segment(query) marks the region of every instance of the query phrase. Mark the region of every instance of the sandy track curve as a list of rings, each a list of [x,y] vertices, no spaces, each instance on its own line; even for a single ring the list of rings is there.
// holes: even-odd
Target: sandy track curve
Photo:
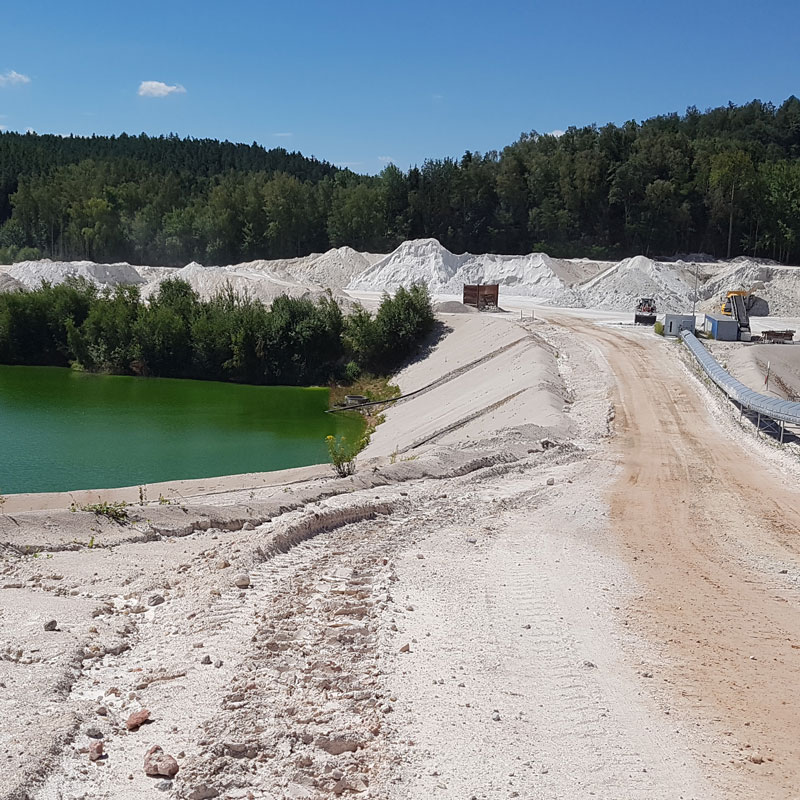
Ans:
[[[573,335],[590,338],[608,360],[616,383],[616,451],[622,470],[610,493],[611,521],[622,551],[645,591],[628,609],[637,627],[662,646],[663,661],[651,669],[658,693],[701,726],[711,725],[704,754],[708,770],[729,796],[795,798],[800,780],[800,745],[796,736],[800,719],[800,538],[800,492],[792,480],[752,452],[752,439],[745,433],[736,441],[717,424],[702,393],[709,391],[690,377],[674,354],[677,346],[651,336],[619,332],[560,319]]]

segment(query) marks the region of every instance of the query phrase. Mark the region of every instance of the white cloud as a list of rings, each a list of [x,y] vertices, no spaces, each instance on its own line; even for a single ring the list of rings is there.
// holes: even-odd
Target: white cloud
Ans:
[[[26,75],[18,73],[14,69],[0,74],[0,87],[27,84],[31,82],[31,78]]]
[[[0,132],[6,131],[9,128],[5,125],[0,125]]]
[[[562,136],[563,134],[564,136],[565,131],[560,129],[555,129],[551,131],[548,134],[557,138]]]
[[[393,157],[389,156],[378,156],[378,160],[384,163],[395,163],[395,159]]]
[[[142,81],[138,90],[138,95],[144,97],[165,97],[172,94],[181,94],[186,93],[186,89],[181,84],[169,85],[160,81]]]
[[[277,138],[290,138],[294,135],[293,132],[276,132],[278,133],[273,133],[273,136]]]

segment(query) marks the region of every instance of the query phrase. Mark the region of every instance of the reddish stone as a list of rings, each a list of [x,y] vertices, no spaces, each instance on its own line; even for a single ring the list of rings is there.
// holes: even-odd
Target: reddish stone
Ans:
[[[163,777],[171,779],[177,774],[179,767],[176,760],[171,755],[165,754],[162,748],[157,745],[153,745],[147,752],[144,759],[144,768],[145,774],[151,777]]]
[[[98,761],[103,755],[103,742],[99,740],[92,742],[89,747],[89,757],[90,761]]]
[[[136,730],[147,721],[149,720],[150,714],[149,709],[142,709],[131,714],[126,721],[127,728],[132,731]]]

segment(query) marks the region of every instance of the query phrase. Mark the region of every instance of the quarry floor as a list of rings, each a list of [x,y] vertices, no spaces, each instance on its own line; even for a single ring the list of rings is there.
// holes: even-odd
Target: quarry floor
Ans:
[[[535,320],[454,315],[443,320],[453,331],[422,361],[399,376],[403,391],[425,388],[416,399],[389,410],[354,478],[335,480],[313,471],[237,486],[234,479],[202,490],[183,487],[180,502],[132,530],[59,511],[7,513],[0,566],[0,798],[324,798],[338,796],[386,798],[794,798],[800,781],[799,717],[800,583],[798,467],[790,455],[743,431],[682,358],[679,346],[643,332],[551,310]],[[180,769],[173,781],[144,775],[144,754],[156,744],[175,757]],[[145,707],[151,721],[129,732],[127,716]],[[90,762],[88,747],[102,740],[104,757]],[[175,515],[207,520],[178,527]],[[238,574],[247,573],[249,587],[236,586]]]

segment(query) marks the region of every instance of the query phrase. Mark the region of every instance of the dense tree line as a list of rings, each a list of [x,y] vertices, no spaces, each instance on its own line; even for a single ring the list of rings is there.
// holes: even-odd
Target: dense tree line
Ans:
[[[347,317],[333,300],[325,297],[317,303],[281,295],[268,308],[259,301],[241,297],[229,288],[209,301],[202,301],[186,281],[165,280],[149,302],[143,302],[135,285],[102,290],[81,279],[58,285],[44,284],[36,290],[0,294],[0,364],[68,366],[111,373],[222,380],[271,385],[321,385],[334,378],[356,379],[363,370],[375,374],[389,374],[418,349],[435,324],[429,295],[425,287],[400,288],[393,296],[385,295],[374,317],[359,306]]]
[[[209,264],[295,256],[347,244],[359,249],[386,251],[408,238],[435,237],[453,251],[522,253],[540,249],[555,255],[621,256],[640,252],[656,255],[703,251],[719,256],[764,255],[787,261],[800,259],[800,100],[792,96],[778,107],[760,101],[702,111],[694,109],[621,125],[572,127],[559,137],[531,132],[499,152],[467,153],[460,159],[430,160],[405,172],[390,165],[378,176],[361,176],[292,152],[203,140],[133,136],[82,138],[0,133],[0,261],[40,254],[60,258],[124,259],[142,263],[176,265],[194,259]]]

